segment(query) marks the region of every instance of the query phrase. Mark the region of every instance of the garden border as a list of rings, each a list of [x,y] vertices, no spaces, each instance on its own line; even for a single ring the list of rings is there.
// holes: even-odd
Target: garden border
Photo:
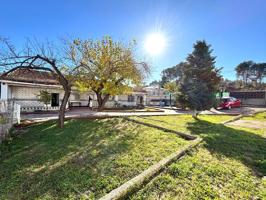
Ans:
[[[233,118],[223,122],[220,123],[224,125],[225,125],[225,124],[236,121],[240,119],[245,116],[247,115],[245,115],[241,114]]]
[[[189,144],[182,148],[178,151],[168,156],[157,163],[153,165],[141,173],[110,192],[104,196],[99,199],[102,200],[116,200],[123,199],[129,196],[130,194],[138,189],[144,184],[150,180],[163,170],[164,168],[173,162],[177,160],[183,156],[190,150],[198,145],[199,145],[202,140],[201,138],[198,138],[194,140]]]
[[[266,112],[266,108],[265,110],[261,110],[250,114],[241,114],[237,116],[232,119],[222,122],[220,123],[224,125],[228,123],[236,121],[244,117],[249,116],[255,116],[257,114],[261,113]]]
[[[189,140],[193,140],[197,139],[197,137],[192,135],[186,134],[182,132],[177,131],[165,128],[164,128],[160,126],[155,125],[147,123],[132,119],[128,117],[122,117],[125,119],[129,121],[143,125],[154,128],[167,132],[173,133],[178,135],[184,139]]]

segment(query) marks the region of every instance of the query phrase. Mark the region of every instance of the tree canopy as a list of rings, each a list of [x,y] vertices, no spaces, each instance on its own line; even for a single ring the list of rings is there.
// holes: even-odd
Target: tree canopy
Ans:
[[[182,66],[185,64],[182,62],[172,67],[164,69],[161,74],[161,82],[160,80],[161,86],[164,86],[167,82],[171,82],[173,81],[177,82],[179,81],[181,77],[181,74]]]
[[[170,82],[168,82],[164,85],[164,89],[168,91],[169,93],[173,94],[177,92],[178,91],[178,87],[176,82],[174,81]]]
[[[46,108],[47,111],[48,109],[48,105],[51,101],[52,97],[51,99],[51,93],[50,93],[46,90],[40,90],[39,94],[35,95],[39,98],[39,101],[45,104]]]
[[[10,43],[8,39],[4,38],[0,38],[0,66],[10,71],[7,72],[7,73],[21,67],[32,69],[40,70],[44,70],[49,72],[57,79],[64,90],[64,94],[62,102],[60,106],[58,124],[62,129],[64,126],[65,114],[66,108],[71,91],[72,83],[67,77],[66,70],[62,71],[61,68],[64,64],[64,55],[62,55],[61,51],[51,43],[50,42],[42,43],[36,40],[28,40],[24,46],[20,49],[16,49],[16,47]],[[68,72],[72,74],[73,78],[73,72],[68,67]]]
[[[211,48],[205,41],[197,41],[194,45],[194,49],[192,53],[188,55],[185,63],[183,63],[182,72],[181,78],[179,84],[179,91],[177,99],[180,103],[191,109],[195,111],[199,111],[211,108],[215,102],[215,92],[217,92],[221,78],[220,71],[222,69],[217,69],[215,66],[215,57],[211,55],[213,50]]]
[[[70,43],[69,44],[68,56],[78,71],[78,74],[76,84],[80,89],[84,91],[89,90],[93,91],[97,95],[98,107],[99,111],[103,109],[106,102],[110,96],[127,93],[131,91],[132,87],[140,85],[149,72],[149,66],[144,62],[138,62],[134,55],[135,41],[128,43],[123,43],[119,41],[114,41],[110,36],[106,36],[99,40],[83,40],[77,39]]]
[[[257,88],[261,87],[262,85],[263,80],[266,76],[266,63],[256,63],[252,61],[245,61],[236,66],[235,70],[237,74],[238,77],[241,78],[243,83],[244,87],[247,87],[249,83],[255,83],[254,87]]]
[[[161,86],[161,81],[155,80],[150,83],[149,82],[149,86]]]

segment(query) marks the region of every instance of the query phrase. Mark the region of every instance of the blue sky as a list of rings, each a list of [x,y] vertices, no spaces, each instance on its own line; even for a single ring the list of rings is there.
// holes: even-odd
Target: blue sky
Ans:
[[[109,35],[117,39],[127,41],[132,39],[136,39],[138,43],[137,54],[139,58],[149,61],[152,67],[152,74],[148,82],[155,79],[159,79],[162,69],[173,66],[186,58],[187,54],[192,51],[192,46],[195,41],[204,39],[210,44],[214,50],[213,55],[217,56],[217,67],[223,67],[222,75],[226,78],[235,79],[234,67],[241,62],[245,60],[252,60],[256,62],[266,62],[266,0],[260,0],[185,0],[181,1],[175,0],[170,1],[120,0],[93,1],[87,0],[47,0],[43,1],[33,0],[2,0],[0,6],[1,10],[0,15],[0,35],[10,38],[13,43],[19,46],[23,44],[27,38],[34,37],[40,40],[55,40],[65,37],[94,38],[100,38],[104,35]],[[167,45],[164,51],[159,55],[151,57],[144,51],[143,44],[146,37],[151,33],[160,31],[164,34],[167,40]]]

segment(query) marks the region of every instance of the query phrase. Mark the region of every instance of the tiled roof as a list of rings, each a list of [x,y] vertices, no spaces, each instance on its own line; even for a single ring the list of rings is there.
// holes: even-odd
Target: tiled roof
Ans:
[[[41,70],[32,69],[28,68],[17,68],[17,69],[8,73],[3,73],[0,77],[0,79],[5,80],[7,80],[19,82],[34,83],[39,84],[54,85],[58,85],[59,83],[59,82],[56,77],[56,75],[53,75],[52,72]]]
[[[146,93],[148,92],[142,88],[133,88],[133,92]]]

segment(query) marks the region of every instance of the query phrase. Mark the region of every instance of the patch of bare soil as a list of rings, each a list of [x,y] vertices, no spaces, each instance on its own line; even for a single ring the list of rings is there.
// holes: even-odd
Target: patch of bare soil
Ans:
[[[241,120],[237,120],[233,122],[228,123],[228,125],[238,126],[243,127],[257,129],[266,129],[266,123],[265,121],[249,120],[243,120],[239,119]]]

